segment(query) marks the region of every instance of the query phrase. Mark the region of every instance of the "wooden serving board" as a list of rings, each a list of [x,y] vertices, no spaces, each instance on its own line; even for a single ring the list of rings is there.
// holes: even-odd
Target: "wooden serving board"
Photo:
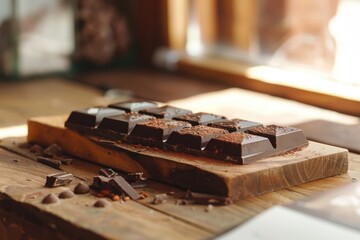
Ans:
[[[121,143],[113,144],[106,141],[101,142],[97,139],[90,139],[76,132],[63,127],[67,116],[54,116],[34,118],[28,121],[28,141],[38,143],[46,146],[55,143],[59,144],[68,154],[126,172],[143,172],[152,179],[164,182],[186,189],[229,197],[235,200],[257,195],[319,179],[340,174],[346,173],[348,169],[348,150],[310,141],[309,146],[299,151],[269,158],[246,165],[241,165],[205,158],[170,152],[159,149]]]

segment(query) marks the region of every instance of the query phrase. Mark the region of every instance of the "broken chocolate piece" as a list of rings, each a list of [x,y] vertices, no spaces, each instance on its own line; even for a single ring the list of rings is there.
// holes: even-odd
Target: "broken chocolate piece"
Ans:
[[[43,152],[44,156],[51,157],[57,156],[61,156],[63,155],[63,151],[62,149],[59,145],[54,143],[55,144],[52,144],[46,148]]]
[[[100,176],[94,176],[93,178],[93,182],[91,186],[97,189],[105,189],[109,190],[113,188],[112,187],[109,183],[109,182],[111,178],[109,178],[104,176],[98,175]]]
[[[220,121],[218,122],[208,124],[208,126],[225,129],[229,131],[230,132],[244,132],[244,131],[255,127],[259,127],[263,126],[263,125],[259,123],[236,118],[236,119]]]
[[[55,159],[44,157],[39,156],[38,158],[37,156],[37,161],[43,164],[53,168],[60,169],[61,163],[61,161]]]
[[[31,151],[29,152],[36,154],[34,155],[38,156],[42,155],[44,150],[42,149],[44,148],[39,145],[35,144],[36,145],[31,146],[29,150]]]
[[[177,117],[188,114],[191,114],[192,112],[192,111],[180,108],[174,107],[173,106],[165,105],[165,106],[157,108],[153,108],[140,111],[140,113],[141,113],[154,116],[158,118],[173,119],[171,118]]]
[[[74,161],[72,160],[74,159],[65,157],[62,157],[58,158],[62,164],[69,165]]]
[[[100,208],[104,208],[108,206],[110,204],[107,200],[103,199],[101,199],[97,200],[94,204],[94,207]]]
[[[98,127],[98,130],[110,130],[114,132],[124,134],[128,134],[132,131],[136,124],[143,122],[145,122],[151,119],[155,119],[155,117],[137,113],[127,113],[125,114],[111,117],[107,117],[102,120]]]
[[[290,127],[286,127],[274,125],[268,125],[270,126],[253,128],[246,131],[248,133],[265,137],[269,139],[271,143],[278,153],[285,151],[287,151],[291,149],[308,145],[308,142],[301,129]]]
[[[172,150],[178,151],[184,148],[188,148],[198,150],[202,150],[208,143],[212,138],[228,133],[228,131],[223,129],[216,128],[205,126],[201,125],[189,128],[185,128],[181,130],[172,132],[166,142],[166,147]]]
[[[117,177],[112,178],[109,182],[117,191],[121,193],[122,192],[126,193],[131,199],[136,200],[140,198],[141,197],[137,192],[124,178],[120,176],[115,176]]]
[[[74,193],[77,194],[85,194],[90,192],[90,189],[88,185],[84,183],[80,182],[82,183],[77,184],[75,188],[74,189]]]
[[[109,105],[109,107],[123,110],[127,112],[138,112],[138,111],[157,107],[157,104],[153,102],[143,100],[139,99],[135,99],[135,100],[128,101],[115,103]]]
[[[158,205],[156,204],[161,204],[165,203],[167,199],[167,194],[165,193],[161,193],[163,194],[157,194],[155,195],[153,200],[152,203],[153,204]]]
[[[154,145],[158,147],[162,147],[163,142],[167,139],[172,132],[178,130],[191,127],[191,124],[184,122],[166,119],[156,119],[146,122],[137,124],[132,132],[130,136],[132,141],[142,144],[151,146]]]
[[[64,172],[59,172],[61,173],[56,173],[47,175],[46,177],[46,181],[45,186],[48,187],[53,187],[66,185],[70,183],[74,180],[74,176],[70,173]]]
[[[274,152],[274,150],[269,140],[263,137],[239,132],[235,132],[219,136],[210,140],[204,151],[204,154],[209,157],[216,158],[221,160],[230,161],[241,164],[245,164],[257,160]]]
[[[202,112],[199,112],[199,113],[183,115],[178,117],[172,118],[175,120],[188,122],[194,126],[199,125],[208,125],[208,124],[221,121],[226,120],[226,117],[214,114]]]
[[[66,191],[62,191],[59,195],[59,198],[62,199],[66,199],[73,198],[75,195],[72,191],[68,190],[64,190]]]
[[[48,194],[47,197],[46,195],[42,201],[43,204],[53,204],[59,202],[59,198],[53,193]]]
[[[100,122],[103,118],[108,117],[120,115],[124,114],[125,112],[121,110],[112,108],[100,107],[91,107],[93,108],[79,109],[81,110],[72,111],[68,119],[66,120],[65,125],[66,127],[70,128],[78,126],[84,127],[95,128]]]
[[[99,175],[109,178],[115,177],[118,174],[115,171],[110,168],[101,168],[98,172]]]

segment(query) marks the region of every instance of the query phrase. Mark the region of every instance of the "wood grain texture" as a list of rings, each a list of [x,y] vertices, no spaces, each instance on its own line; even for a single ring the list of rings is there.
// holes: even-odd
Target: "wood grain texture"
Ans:
[[[36,142],[46,146],[57,142],[68,154],[117,169],[131,172],[142,171],[150,178],[171,184],[182,188],[200,192],[205,192],[229,197],[233,199],[243,199],[283,188],[348,172],[348,150],[312,142],[306,148],[297,152],[269,158],[247,165],[240,165],[182,154],[168,152],[158,149],[130,145],[122,143],[114,144],[112,148],[104,147],[77,133],[63,127],[66,116],[56,116],[54,117],[35,118],[28,121],[28,141]]]

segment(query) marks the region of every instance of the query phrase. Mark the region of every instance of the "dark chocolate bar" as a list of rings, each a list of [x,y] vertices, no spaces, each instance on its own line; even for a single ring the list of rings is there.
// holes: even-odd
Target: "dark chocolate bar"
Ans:
[[[234,132],[228,134],[222,135],[218,137],[211,139],[204,151],[204,154],[209,157],[223,160],[230,161],[241,164],[245,164],[261,158],[275,151],[271,144],[268,138],[263,137],[244,133],[240,132]]]
[[[209,126],[218,128],[222,128],[227,130],[230,132],[244,132],[244,131],[255,127],[259,127],[263,126],[261,123],[249,121],[241,119],[236,118],[231,120],[227,120],[211,123],[207,125]]]
[[[181,151],[179,152],[186,151],[192,149],[199,151],[203,149],[212,138],[228,133],[228,131],[223,129],[215,128],[207,126],[198,125],[190,128],[185,128],[181,130],[172,132],[166,142],[166,148],[175,151]]]
[[[157,104],[153,102],[143,100],[139,99],[137,99],[129,101],[114,103],[107,106],[109,107],[123,110],[127,112],[132,112],[132,113],[147,109],[156,108],[157,106]]]
[[[145,114],[154,116],[158,118],[173,119],[174,117],[178,117],[184,115],[193,113],[192,112],[192,111],[167,105],[162,107],[157,108],[153,108],[140,111],[140,113],[144,113]]]
[[[113,116],[121,115],[125,113],[123,110],[115,109],[116,108],[98,107],[91,107],[93,108],[79,109],[81,110],[72,111],[69,117],[65,122],[65,126],[69,128],[73,128],[77,131],[79,127],[91,128],[95,128],[100,122],[103,118]]]
[[[199,113],[185,115],[174,118],[172,119],[176,120],[188,122],[194,126],[199,125],[207,125],[211,123],[222,121],[226,119],[226,117],[219,115],[208,113],[203,112],[199,112]]]
[[[265,127],[258,127],[247,130],[248,133],[261,136],[268,138],[273,146],[279,153],[285,151],[289,150],[293,148],[300,147],[308,145],[308,142],[301,129],[291,127],[287,127],[274,125],[270,125]]]
[[[62,164],[60,160],[58,160],[50,158],[40,156],[38,157],[37,158],[37,162],[41,163],[48,166],[56,169],[60,169],[61,164]]]
[[[152,146],[161,147],[163,146],[163,142],[166,141],[169,136],[173,131],[180,130],[184,128],[188,128],[192,125],[186,122],[164,119],[155,119],[147,122],[137,124],[134,128],[129,137],[129,140],[133,142]]]
[[[138,194],[138,193],[124,178],[120,176],[116,176],[109,181],[110,185],[114,187],[117,191],[126,193],[131,199],[136,200],[142,197]]]

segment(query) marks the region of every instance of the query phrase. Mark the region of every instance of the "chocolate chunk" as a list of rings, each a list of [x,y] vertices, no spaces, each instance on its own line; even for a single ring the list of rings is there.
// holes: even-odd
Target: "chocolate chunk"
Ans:
[[[167,199],[167,194],[165,193],[161,193],[163,194],[157,194],[155,195],[153,200],[152,203],[153,204],[158,205],[156,204],[161,204],[165,203]]]
[[[192,111],[167,105],[162,107],[157,108],[153,108],[140,111],[140,113],[141,113],[154,116],[158,118],[173,119],[171,118],[177,117],[188,114],[191,114],[192,112]]]
[[[110,203],[106,200],[104,199],[100,199],[98,200],[94,203],[94,207],[99,208],[103,208],[107,207]]]
[[[79,109],[81,110],[72,111],[69,117],[65,122],[65,126],[71,128],[78,126],[94,128],[95,127],[100,123],[103,118],[108,117],[121,115],[125,113],[124,111],[118,109],[102,107],[91,107],[93,108]]]
[[[273,146],[278,152],[285,151],[289,150],[293,148],[300,147],[308,145],[308,142],[301,129],[290,127],[286,127],[274,125],[270,125],[265,127],[259,127],[250,129],[246,132],[268,138]]]
[[[172,119],[176,120],[188,122],[194,126],[199,125],[208,125],[208,124],[221,121],[226,120],[226,117],[209,113],[201,112],[198,113],[185,115],[174,118]]]
[[[204,152],[207,156],[227,161],[230,161],[242,164],[248,163],[259,159],[269,154],[275,152],[269,140],[263,137],[239,132],[234,132],[211,139],[206,148]]]
[[[71,158],[65,157],[61,157],[57,159],[60,160],[61,163],[66,165],[70,165],[73,161],[73,159]]]
[[[99,175],[109,178],[115,177],[118,174],[115,171],[110,168],[104,169],[106,168],[101,168],[98,172]]]
[[[157,104],[153,102],[143,100],[139,99],[135,99],[135,100],[128,101],[115,103],[109,105],[109,107],[123,110],[127,112],[138,112],[138,111],[157,107]]]
[[[244,131],[255,127],[259,127],[263,126],[262,124],[255,122],[239,119],[236,118],[236,119],[220,121],[218,122],[208,124],[208,126],[225,129],[229,131],[230,132],[244,132]]]
[[[125,175],[124,176],[125,180],[129,182],[143,181],[147,179],[142,175],[145,173],[141,172],[136,172],[134,173],[128,173]]]
[[[53,168],[60,169],[61,163],[61,161],[55,159],[44,157],[39,156],[38,158],[37,156],[37,161],[48,166]]]
[[[109,183],[109,182],[111,178],[109,178],[104,176],[98,175],[100,176],[94,176],[93,179],[92,187],[99,189],[110,189],[112,188],[110,184]]]
[[[30,150],[30,152],[35,154],[36,156],[40,156],[42,155],[44,150],[43,147],[39,146],[41,145],[34,144],[36,145],[31,146],[29,150]]]
[[[188,128],[191,127],[191,124],[184,122],[166,119],[155,119],[144,123],[140,123],[136,125],[130,136],[135,142],[147,145],[152,145],[151,143],[159,147],[163,145],[160,145],[166,140],[173,131],[180,130],[184,128]]]
[[[55,144],[52,144],[46,148],[43,152],[44,155],[47,156],[53,157],[56,156],[61,156],[63,155],[63,151],[62,149],[59,145],[54,143]]]
[[[116,177],[111,179],[109,182],[117,191],[121,193],[122,192],[126,193],[131,199],[136,200],[140,198],[141,197],[136,191],[124,178],[120,176],[116,176]]]
[[[142,188],[147,187],[149,182],[147,181],[149,180],[137,180],[139,181],[131,182],[130,184],[132,187],[136,189],[137,188]]]
[[[127,113],[125,114],[112,117],[107,117],[102,120],[98,127],[99,130],[110,130],[117,133],[126,134],[130,133],[132,131],[136,124],[143,122],[145,122],[156,118],[154,117],[137,113]]]
[[[172,132],[167,141],[166,140],[166,145],[169,149],[177,151],[185,147],[186,148],[194,149],[198,150],[202,150],[212,138],[228,133],[226,130],[199,125],[194,127],[189,128],[185,128],[181,130]]]
[[[66,199],[73,198],[75,195],[72,191],[68,190],[64,190],[66,191],[62,191],[59,195],[59,198],[62,199]]]
[[[64,172],[59,172],[61,173],[56,173],[47,175],[46,177],[46,181],[45,186],[48,187],[53,187],[66,185],[70,183],[74,180],[74,176],[70,173]]]
[[[51,193],[47,195],[47,197],[46,195],[42,201],[43,204],[53,204],[59,202],[59,199],[55,194]]]
[[[78,183],[74,189],[74,193],[77,194],[85,194],[90,192],[90,189],[88,185],[84,183],[79,183],[79,185]]]

